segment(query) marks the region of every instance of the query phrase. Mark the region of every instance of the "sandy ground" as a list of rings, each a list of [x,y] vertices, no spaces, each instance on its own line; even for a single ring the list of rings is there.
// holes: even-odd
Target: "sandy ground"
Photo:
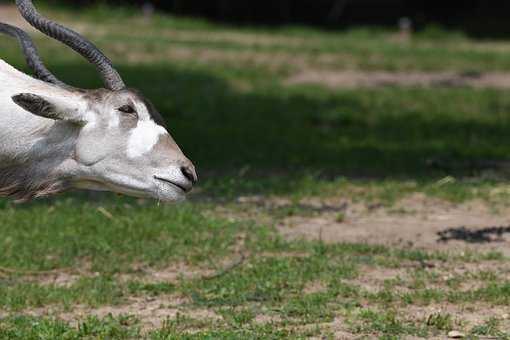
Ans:
[[[414,193],[389,206],[378,203],[358,202],[344,197],[314,198],[304,198],[297,204],[285,198],[257,196],[240,197],[238,201],[240,208],[236,211],[219,207],[216,212],[222,216],[232,219],[251,219],[264,224],[275,224],[279,232],[287,239],[321,240],[326,243],[365,243],[426,250],[455,251],[475,250],[484,252],[497,251],[510,256],[510,208],[502,206],[492,206],[485,202],[475,201],[459,204],[427,196],[420,193]],[[293,206],[296,213],[281,217],[274,213],[278,209],[283,209]]]
[[[21,17],[16,7],[12,5],[8,5],[2,4],[4,5],[0,5],[0,22],[1,22],[17,26],[26,30],[27,29],[31,29],[29,24]]]
[[[377,71],[373,72],[353,71],[325,71],[312,70],[298,73],[288,78],[286,82],[288,85],[303,84],[316,84],[323,85],[330,88],[347,88],[370,87],[392,86],[411,87],[432,87],[436,86],[449,87],[497,88],[510,88],[510,74],[506,73],[474,73],[434,72],[430,73],[418,72],[391,72]]]
[[[495,210],[483,202],[473,202],[462,204],[456,204],[418,194],[414,194],[402,200],[392,207],[385,207],[374,205],[366,205],[343,201],[327,203],[330,209],[315,216],[308,217],[300,216],[292,216],[284,219],[278,226],[278,230],[287,238],[321,239],[327,243],[351,242],[366,243],[434,250],[449,250],[462,251],[468,249],[484,251],[498,251],[510,256],[510,211],[506,209]]]

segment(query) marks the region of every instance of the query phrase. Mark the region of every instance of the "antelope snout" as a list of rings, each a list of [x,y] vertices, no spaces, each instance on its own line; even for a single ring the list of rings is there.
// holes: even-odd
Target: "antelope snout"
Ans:
[[[191,185],[195,185],[197,183],[198,179],[198,177],[194,167],[191,165],[187,165],[189,166],[182,166],[180,169],[181,172],[184,177],[191,182]]]
[[[154,176],[155,179],[160,182],[164,182],[180,189],[185,193],[188,193],[198,181],[198,177],[194,167],[189,161],[184,164],[177,167],[173,167],[164,172],[162,172]]]

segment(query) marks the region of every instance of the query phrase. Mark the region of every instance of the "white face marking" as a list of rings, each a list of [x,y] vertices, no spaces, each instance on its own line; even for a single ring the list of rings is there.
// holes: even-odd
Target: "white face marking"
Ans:
[[[118,116],[114,114],[114,115],[111,116],[108,122],[108,128],[115,128],[119,126],[120,121]]]
[[[85,114],[85,118],[87,122],[87,123],[84,128],[85,130],[89,130],[95,127],[96,125],[96,118],[95,114],[88,112]]]
[[[143,121],[139,121],[136,128],[131,131],[128,141],[127,150],[127,156],[130,158],[134,158],[139,157],[148,152],[151,151],[154,146],[158,142],[160,135],[167,133],[165,128],[156,124],[153,120],[145,120]]]

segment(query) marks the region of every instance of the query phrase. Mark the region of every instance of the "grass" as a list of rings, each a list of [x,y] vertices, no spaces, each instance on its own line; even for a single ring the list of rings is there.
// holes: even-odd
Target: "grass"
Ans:
[[[304,337],[325,332],[319,325],[333,324],[341,314],[354,334],[421,335],[439,334],[446,329],[449,321],[435,314],[423,320],[408,320],[403,313],[404,307],[451,304],[506,306],[510,301],[510,283],[496,272],[469,273],[458,279],[479,282],[480,287],[461,291],[455,284],[438,279],[453,268],[468,263],[504,263],[507,258],[477,254],[452,255],[356,244],[326,244],[319,242],[289,242],[276,235],[271,228],[245,223],[233,223],[204,216],[200,206],[181,206],[177,208],[146,206],[136,209],[121,200],[117,202],[103,202],[99,205],[115,216],[111,220],[100,213],[92,203],[69,199],[64,201],[57,200],[58,205],[45,219],[40,219],[41,211],[48,210],[48,205],[38,203],[20,209],[15,213],[28,227],[9,221],[9,211],[2,217],[2,248],[7,250],[0,258],[0,268],[17,268],[20,272],[0,278],[0,309],[11,315],[0,321],[0,335],[9,338],[29,338],[37,336],[49,338],[79,338],[89,336],[119,338],[136,338],[142,334],[150,338],[163,338],[188,334],[190,329],[199,330],[194,337]],[[103,306],[129,306],[133,298],[154,299],[166,304],[171,296],[181,296],[187,301],[176,308],[185,315],[169,319],[159,329],[143,331],[143,322],[137,318],[135,310],[127,309],[126,314],[99,317],[93,315],[82,320],[78,328],[61,321],[58,316],[73,312],[77,306],[92,311]],[[235,243],[243,240],[243,251],[252,254],[242,266],[210,280],[201,278],[201,270],[218,269],[218,264],[235,256]],[[150,282],[143,272],[149,269],[164,270],[167,264],[184,263],[187,268],[196,268],[198,275],[178,277],[172,281]],[[373,282],[382,289],[375,292],[359,286],[368,271],[399,268],[404,263],[407,269],[400,280]],[[31,274],[34,271],[51,269],[79,276],[64,286],[52,280],[52,274]],[[215,318],[193,318],[185,314],[195,310],[208,310]],[[432,271],[421,268],[424,260],[446,267]],[[25,316],[27,309],[43,315],[50,312],[49,317]],[[258,320],[262,314],[272,321],[263,325]],[[473,328],[473,332],[483,332],[483,323]],[[318,326],[302,330],[302,324]],[[360,305],[361,300],[370,305],[368,309]],[[501,332],[496,326],[486,332]],[[81,216],[79,223],[70,216]],[[134,263],[143,269],[133,269]]]
[[[142,90],[167,118],[172,134],[196,165],[202,178],[199,191],[186,205],[160,207],[154,203],[109,195],[90,198],[87,194],[74,193],[25,205],[0,200],[0,339],[148,338],[153,339],[200,338],[304,338],[314,336],[384,338],[445,336],[449,330],[461,330],[473,338],[485,336],[509,337],[508,315],[498,312],[510,303],[510,284],[505,267],[508,258],[500,252],[451,252],[350,243],[334,244],[284,239],[275,229],[278,222],[290,216],[321,216],[323,208],[302,204],[302,198],[336,198],[391,208],[400,198],[417,192],[458,203],[480,198],[495,208],[509,204],[506,170],[484,164],[504,164],[510,151],[509,120],[510,101],[504,89],[381,87],[349,90],[307,85],[287,85],[287,78],[301,71],[374,70],[401,71],[509,72],[509,48],[505,42],[474,41],[462,35],[432,28],[416,35],[409,42],[398,42],[394,32],[367,28],[333,33],[303,27],[265,28],[235,28],[193,19],[158,16],[149,22],[136,17],[132,9],[95,8],[73,16],[117,64],[127,83]],[[65,81],[84,87],[100,87],[96,73],[78,57],[63,50],[61,46],[38,36],[36,40],[49,67]],[[289,204],[267,208],[269,219],[243,218],[246,208],[238,199],[257,195],[285,197]],[[17,46],[10,40],[0,39],[1,58],[26,71]],[[44,9],[53,16],[69,21],[69,10]],[[242,253],[248,258],[228,272],[221,271]],[[141,30],[127,33],[121,19],[126,19]],[[143,313],[143,306],[164,314],[155,319]],[[339,224],[350,217],[340,211],[334,215]]]

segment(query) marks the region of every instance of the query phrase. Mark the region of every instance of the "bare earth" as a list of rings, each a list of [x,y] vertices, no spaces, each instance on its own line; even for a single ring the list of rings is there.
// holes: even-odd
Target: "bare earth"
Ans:
[[[219,207],[215,213],[231,219],[251,219],[260,223],[275,224],[279,232],[287,239],[321,240],[326,243],[359,243],[376,244],[406,248],[459,252],[473,250],[485,252],[494,251],[510,256],[510,208],[506,206],[492,206],[485,202],[475,201],[459,204],[427,196],[421,193],[414,193],[387,207],[379,203],[357,202],[345,197],[313,198],[304,198],[297,203],[297,214],[279,217],[273,212],[277,209],[284,209],[296,204],[287,199],[279,197],[249,196],[238,198],[239,212]]]
[[[327,203],[331,209],[312,217],[294,216],[284,219],[278,226],[278,230],[287,238],[321,239],[327,243],[351,242],[377,244],[435,250],[449,250],[462,251],[466,249],[474,249],[484,251],[498,251],[510,256],[510,217],[508,209],[493,210],[484,203],[477,201],[464,204],[456,204],[428,197],[421,194],[415,194],[404,199],[391,208],[340,201]],[[337,218],[341,212],[342,219]],[[339,207],[335,212],[334,206]]]
[[[17,26],[24,29],[29,29],[30,25],[21,17],[17,9],[14,5],[0,5],[0,22],[1,22]]]
[[[431,87],[435,86],[452,87],[496,88],[510,88],[510,75],[506,73],[480,73],[466,74],[450,72],[422,73],[424,72],[388,72],[380,71],[374,72],[352,71],[322,71],[316,70],[314,71],[305,71],[296,74],[287,79],[287,85],[304,84],[316,84],[323,85],[330,88],[354,88],[365,87],[398,86]]]

